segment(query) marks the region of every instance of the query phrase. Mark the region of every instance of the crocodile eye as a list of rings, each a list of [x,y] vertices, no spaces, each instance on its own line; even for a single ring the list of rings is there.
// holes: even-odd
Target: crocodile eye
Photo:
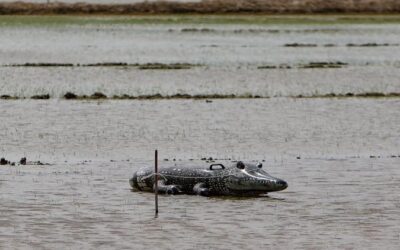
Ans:
[[[239,161],[238,163],[237,161],[237,168],[242,169],[246,168],[245,167],[245,164],[243,162]]]
[[[255,165],[259,168],[262,168],[262,163],[258,163]]]

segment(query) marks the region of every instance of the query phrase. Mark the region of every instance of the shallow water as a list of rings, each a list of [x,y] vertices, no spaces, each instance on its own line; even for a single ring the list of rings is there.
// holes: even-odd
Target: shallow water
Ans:
[[[399,99],[355,99],[339,100],[316,99],[296,100],[284,98],[267,100],[216,100],[211,103],[200,101],[116,101],[94,102],[66,101],[0,101],[1,139],[1,154],[14,161],[23,156],[53,164],[49,166],[0,166],[1,209],[0,247],[23,248],[52,248],[60,246],[71,248],[136,248],[153,247],[190,249],[275,248],[329,248],[396,249],[399,242],[400,171],[398,167],[400,160]],[[228,158],[239,160],[265,160],[264,167],[269,173],[289,181],[288,189],[265,198],[235,199],[188,196],[160,196],[160,218],[153,219],[153,194],[130,192],[128,177],[140,167],[152,164],[154,148],[160,149],[161,167],[176,164],[207,167],[207,162],[196,160],[203,157]]]
[[[224,25],[210,24],[156,24],[130,25],[126,24],[104,25],[90,23],[83,25],[45,25],[41,26],[17,25],[0,25],[0,94],[22,97],[28,97],[38,94],[49,94],[55,98],[63,96],[68,91],[89,95],[96,91],[100,91],[110,96],[115,95],[127,94],[135,96],[145,94],[157,94],[168,95],[183,93],[194,95],[215,93],[244,95],[249,93],[267,96],[286,96],[374,92],[390,93],[400,91],[399,49],[400,29],[397,24],[295,25],[260,25],[250,24],[246,25],[228,24]],[[32,63],[71,63],[77,65],[105,62],[140,63],[188,63],[201,65],[185,70],[141,70],[136,67],[6,67],[6,65]],[[337,69],[302,69],[297,66],[314,62],[338,62],[349,64]],[[291,65],[292,69],[258,69],[258,67],[268,65],[278,66],[282,64]],[[284,47],[293,43],[318,45],[316,47]],[[349,47],[348,44],[362,45],[375,42],[378,46],[362,47]],[[332,43],[335,47],[323,47]]]
[[[329,93],[400,92],[399,53],[400,30],[398,25],[212,25],[172,24],[142,25],[0,25],[0,95],[27,97],[37,94],[51,94],[51,100],[0,100],[0,156],[16,162],[22,157],[51,165],[0,166],[0,248],[32,249],[79,248],[120,249],[145,248],[182,249],[331,249],[397,249],[400,242],[400,168],[400,98],[320,98],[300,99],[281,96],[314,95]],[[244,199],[189,196],[160,196],[160,218],[154,219],[153,194],[132,192],[127,181],[138,167],[152,165],[154,149],[159,149],[161,167],[176,164],[207,167],[208,163],[199,159],[211,157],[227,165],[233,160],[262,161],[267,172],[288,182],[290,188],[267,197]],[[111,95],[176,94],[250,94],[274,97],[269,99],[180,100],[141,100],[67,101],[61,98],[67,91],[89,95],[97,91]],[[183,70],[143,70],[133,67],[10,67],[6,65],[32,63],[69,63],[78,64],[112,62],[137,63],[189,63],[202,65]],[[315,61],[342,61],[350,65],[335,69],[301,69],[295,65]],[[292,69],[257,69],[264,65],[278,65],[282,63],[292,65]],[[375,43],[389,46],[349,47],[349,43],[358,44]],[[291,43],[314,44],[318,47],[284,47]],[[332,42],[335,47],[323,47]],[[183,31],[190,28],[207,29]]]
[[[313,61],[342,61],[357,65],[371,64],[385,65],[398,63],[400,29],[398,24],[355,24],[319,25],[267,24],[263,25],[253,24],[192,24],[188,23],[174,24],[116,24],[112,25],[91,23],[89,17],[87,24],[75,25],[66,23],[62,25],[51,25],[50,19],[45,26],[26,25],[0,25],[1,35],[1,52],[10,57],[2,56],[0,60],[0,64],[8,64],[32,62],[86,63],[115,62],[137,63],[160,62],[164,63],[181,62],[205,64],[211,66],[232,66],[255,65],[267,63],[273,64],[306,62]],[[285,45],[293,43],[322,45],[329,44],[336,45],[333,47],[299,48],[285,47]],[[381,44],[388,44],[394,46],[362,47],[346,47],[349,43],[356,44],[376,43]],[[97,20],[114,20],[106,17]],[[118,19],[128,21],[129,17]],[[199,32],[189,32],[196,28]]]
[[[133,96],[158,94],[167,95],[173,95],[179,93],[184,93],[192,95],[203,94],[208,95],[217,94],[228,95],[233,94],[238,95],[258,95],[266,97],[275,97],[304,95],[308,96],[332,93],[340,94],[351,93],[377,92],[382,93],[400,92],[400,69],[393,67],[381,66],[371,67],[351,67],[339,69],[291,69],[287,70],[275,69],[268,69],[262,70],[254,68],[220,68],[198,67],[186,70],[141,70],[131,67],[61,68],[0,68],[0,75],[4,78],[0,82],[0,94],[28,98],[33,95],[48,94],[52,97],[59,98],[69,91],[79,95],[90,95],[96,92],[101,92],[109,96],[129,94]]]
[[[252,100],[213,100],[211,104],[201,100],[127,101],[69,101],[59,100],[41,101],[35,100],[13,101],[1,101],[1,121],[0,138],[6,142],[0,145],[0,153],[12,158],[10,154],[18,153],[13,160],[17,160],[24,155],[31,159],[57,162],[71,159],[82,160],[100,159],[105,160],[143,160],[151,156],[154,149],[158,147],[166,158],[198,159],[205,157],[261,160],[265,159],[286,157],[351,157],[377,155],[388,156],[399,153],[400,117],[400,102],[399,98],[389,99],[307,99],[273,98]]]

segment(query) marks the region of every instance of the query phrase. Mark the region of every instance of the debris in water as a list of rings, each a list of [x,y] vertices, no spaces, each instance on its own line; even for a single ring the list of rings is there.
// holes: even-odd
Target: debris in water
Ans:
[[[0,99],[9,100],[13,100],[20,99],[18,97],[14,97],[9,95],[2,95],[1,94]]]
[[[283,46],[288,47],[317,47],[317,44],[302,44],[296,43],[292,43],[290,44],[286,44]]]
[[[193,67],[195,65],[183,63],[171,64],[153,63],[149,63],[147,64],[139,65],[139,67],[138,68],[142,70],[170,70],[175,69],[173,70],[180,69],[189,69]]]
[[[89,97],[92,99],[106,99],[107,97],[106,95],[100,92],[96,92]]]
[[[400,46],[400,44],[392,44],[386,43],[380,44],[376,43],[372,43],[356,44],[350,43],[345,46],[350,47],[381,47],[396,46]]]
[[[50,95],[48,94],[44,94],[42,95],[35,95],[30,98],[32,99],[50,99]]]
[[[5,165],[9,164],[9,160],[8,162],[5,158],[1,158],[0,161],[0,165]]]
[[[71,92],[67,92],[64,96],[64,98],[69,100],[70,99],[76,99],[78,96],[75,94]]]
[[[78,66],[95,67],[107,67],[124,66],[129,66],[128,63],[118,62],[105,62],[101,63],[96,63],[80,65]],[[132,65],[135,66],[137,65]]]
[[[26,165],[27,161],[26,157],[22,157],[24,158],[21,158],[20,163],[22,165]]]
[[[285,64],[282,64],[278,65],[268,65],[258,66],[257,69],[291,69],[292,67],[292,66]]]
[[[14,64],[8,65],[6,66],[13,67],[73,67],[74,65],[75,64],[65,63],[25,63],[23,64]]]
[[[299,65],[299,68],[307,69],[320,68],[341,68],[348,65],[348,63],[346,63],[338,61],[339,62],[311,62],[307,64],[303,64]]]

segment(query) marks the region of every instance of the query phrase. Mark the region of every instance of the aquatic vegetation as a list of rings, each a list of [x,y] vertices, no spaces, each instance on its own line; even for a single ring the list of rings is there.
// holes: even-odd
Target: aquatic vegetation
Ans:
[[[382,44],[376,43],[370,43],[358,44],[350,43],[345,46],[350,47],[383,47],[396,46],[400,46],[400,44],[381,43]]]
[[[339,62],[312,62],[305,64],[301,64],[297,67],[305,69],[324,68],[341,68],[348,65],[348,63],[346,63],[338,61]]]
[[[173,63],[169,64],[161,63],[150,63],[140,64],[136,63],[134,64],[130,64],[123,62],[101,62],[99,63],[82,64],[62,63],[32,63],[14,64],[2,65],[2,67],[135,67],[142,70],[149,69],[155,70],[178,69],[190,69],[193,67],[203,66],[199,64],[181,63]]]
[[[125,94],[121,95],[115,95],[111,97],[108,97],[104,94],[99,92],[93,93],[95,94],[89,96],[85,95],[79,96],[73,93],[69,92],[64,95],[64,99],[73,100],[75,99],[80,100],[113,99],[114,100],[150,100],[173,99],[226,99],[249,98],[270,98],[268,97],[262,97],[258,95],[238,95],[230,94],[224,95],[220,94],[200,95],[202,94],[195,95],[185,94],[179,93],[171,95],[162,95],[158,93],[150,95],[135,95],[137,96]]]
[[[103,62],[101,63],[83,64],[79,64],[76,66],[85,67],[108,67],[125,66],[137,66],[137,64],[130,64],[122,62]]]
[[[366,92],[354,93],[350,92],[346,93],[335,93],[317,94],[289,96],[285,96],[279,95],[271,96],[248,94],[194,94],[180,93],[169,95],[163,95],[159,93],[146,95],[130,95],[126,94],[118,95],[108,96],[101,92],[96,92],[91,95],[78,95],[72,92],[68,92],[63,95],[63,99],[70,100],[99,100],[103,99],[114,100],[157,100],[180,99],[207,100],[206,101],[211,103],[213,98],[214,99],[264,99],[277,97],[296,98],[347,98],[351,97],[360,98],[396,98],[400,97],[400,92],[392,92],[388,93],[376,92]],[[31,99],[36,100],[50,99],[52,97],[48,94],[44,94],[42,95],[35,95],[29,98]],[[20,97],[5,95],[1,95],[0,99],[7,100],[14,100],[25,99],[25,97]]]
[[[268,65],[258,66],[257,69],[291,69],[292,67],[292,66],[285,64],[282,64],[278,65]]]
[[[45,94],[41,95],[35,95],[30,98],[33,99],[43,99],[41,100],[46,99],[50,99],[50,95],[48,94]]]
[[[342,94],[330,93],[326,94],[314,95],[307,96],[303,95],[299,95],[295,97],[297,98],[353,98],[351,97],[360,98],[389,98],[400,97],[400,93],[394,92],[389,93],[373,92],[354,93],[348,92],[349,93]]]
[[[393,47],[400,46],[400,44],[394,43],[393,44],[387,43],[369,43],[359,44],[349,43],[344,46],[349,47]],[[339,45],[333,44],[324,44],[320,45],[316,44],[309,44],[295,43],[291,43],[289,44],[285,44],[282,46],[287,47],[297,47],[301,48],[306,47],[321,47],[319,46],[326,47],[339,47]]]
[[[4,66],[11,67],[72,67],[76,66],[74,64],[66,63],[25,63],[23,64],[14,64],[6,65]]]
[[[138,66],[139,69],[144,70],[170,70],[185,69],[189,69],[196,65],[184,63],[171,64],[155,63],[149,63],[147,64],[143,64]]]
[[[315,44],[304,44],[296,43],[293,43],[289,44],[285,44],[284,47],[316,47],[319,45]]]
[[[341,68],[348,65],[348,63],[346,63],[338,61],[339,62],[312,62],[304,64],[290,65],[285,64],[273,65],[266,65],[258,66],[257,69],[290,69],[294,68],[305,69],[316,69],[335,68]]]
[[[15,100],[20,99],[18,97],[7,95],[2,95],[1,94],[0,99],[9,100]]]
[[[207,32],[216,32],[216,30],[215,29],[205,28],[200,29],[196,28],[185,28],[180,30],[182,31],[180,32],[204,32],[202,33]]]
[[[0,165],[6,165],[10,164],[10,161],[6,160],[5,158],[1,158],[0,161]]]
[[[71,92],[67,92],[64,96],[65,99],[69,100],[70,99],[75,99],[79,97],[75,94]]]
[[[106,99],[107,97],[106,95],[100,92],[96,92],[89,97],[91,99]]]
[[[0,165],[5,165],[16,166],[17,164],[22,165],[51,165],[48,163],[44,163],[40,161],[27,161],[27,159],[26,157],[22,157],[18,163],[11,161],[7,160],[4,158],[0,158]]]

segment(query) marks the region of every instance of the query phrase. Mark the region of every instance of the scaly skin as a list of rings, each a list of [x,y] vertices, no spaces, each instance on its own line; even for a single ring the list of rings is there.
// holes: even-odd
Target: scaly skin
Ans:
[[[226,168],[220,164],[213,164],[208,168],[194,168],[174,167],[164,168],[159,171],[159,179],[158,186],[159,193],[176,194],[184,193],[185,194],[194,194],[207,196],[216,195],[231,195],[250,196],[264,194],[270,192],[280,191],[286,189],[288,185],[285,181],[271,176],[262,170],[262,164],[245,164],[241,162],[237,162],[233,166]],[[154,192],[154,184],[155,178],[153,168],[140,168],[133,176],[130,180],[130,184],[134,190]]]

